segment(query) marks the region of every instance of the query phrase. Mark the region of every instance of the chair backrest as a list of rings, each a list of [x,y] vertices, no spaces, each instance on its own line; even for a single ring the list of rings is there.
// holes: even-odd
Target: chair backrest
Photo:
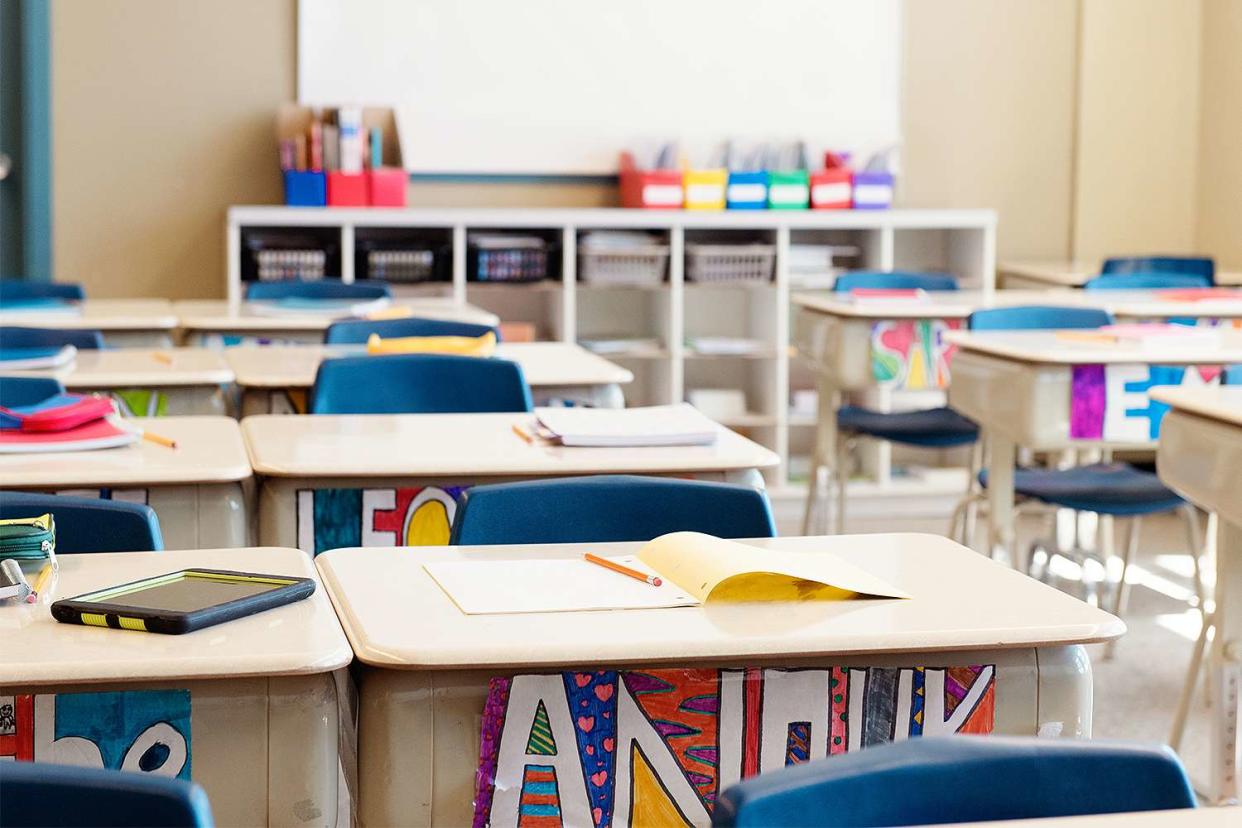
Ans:
[[[0,302],[19,302],[24,300],[51,299],[74,301],[81,301],[85,299],[85,292],[81,284],[50,282],[21,279],[4,278],[0,280]]]
[[[834,284],[834,291],[843,292],[858,289],[883,289],[900,290],[951,291],[958,289],[958,283],[955,277],[944,273],[926,273],[902,271],[853,271],[839,275]]]
[[[65,391],[64,387],[58,379],[43,377],[25,377],[3,376],[0,380],[0,406],[15,407],[34,405]]]
[[[61,495],[5,491],[0,491],[0,519],[34,517],[51,512],[56,523],[56,554],[69,554],[102,552],[161,551],[164,547],[157,514],[148,505],[119,501]]]
[[[351,299],[361,301],[391,297],[391,291],[387,283],[379,280],[359,280],[352,283],[345,283],[337,279],[330,279],[311,281],[295,279],[247,283],[246,300],[276,300],[288,298],[317,299]]]
[[[777,533],[767,495],[753,487],[713,482],[621,475],[604,475],[477,486],[464,492],[452,525],[451,545],[523,544],[625,541],[645,541],[674,531],[697,531],[728,538],[773,537]]]
[[[0,348],[5,349],[74,346],[79,349],[88,350],[95,350],[104,348],[104,340],[101,331],[86,329],[67,329],[37,328],[13,326],[0,326]]]
[[[8,828],[33,828],[37,826],[56,826],[60,828],[84,828],[89,825],[104,828],[157,828],[212,828],[214,822],[206,792],[196,783],[148,773],[20,761],[0,763],[0,824]]]
[[[365,343],[372,333],[384,338],[447,336],[480,337],[491,331],[500,341],[499,330],[491,326],[450,320],[419,318],[403,318],[384,320],[349,320],[332,323],[326,330],[324,344],[354,344]]]
[[[525,412],[533,410],[531,392],[518,363],[490,358],[436,354],[398,354],[394,355],[346,357],[325,360],[320,364],[311,393],[309,412],[315,414],[445,413]]]
[[[1185,289],[1206,288],[1212,286],[1212,278],[1203,275],[1153,272],[1129,272],[1105,274],[1093,278],[1084,283],[1083,288],[1087,290],[1124,290]]]
[[[1090,329],[1112,324],[1114,319],[1109,312],[1100,308],[1041,306],[1015,306],[975,310],[968,319],[968,329],[977,331],[998,330],[1047,329]]]
[[[1105,259],[1101,270],[1102,274],[1114,274],[1143,272],[1187,274],[1207,277],[1210,281],[1214,281],[1215,271],[1214,259],[1210,257],[1190,256],[1131,256],[1129,257],[1112,257]]]
[[[713,826],[815,825],[822,828],[914,825],[1065,816],[1196,807],[1195,795],[1185,771],[1175,754],[1166,747],[1103,741],[967,736],[917,738],[876,746],[760,775],[729,788],[718,798],[713,815]]]

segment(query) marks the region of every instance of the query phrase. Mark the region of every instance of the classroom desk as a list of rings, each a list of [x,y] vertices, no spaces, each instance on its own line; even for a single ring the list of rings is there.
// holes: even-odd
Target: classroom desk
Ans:
[[[1013,476],[1016,447],[1040,451],[1076,449],[1153,450],[1164,408],[1150,401],[1149,389],[1154,386],[1218,381],[1221,367],[1242,362],[1242,330],[1221,330],[1217,341],[1170,342],[1167,346],[1145,349],[1137,345],[1084,341],[1051,331],[946,332],[945,341],[959,349],[953,359],[953,381],[949,388],[949,405],[979,423],[988,443],[990,546],[1014,552]],[[1014,561],[1025,568],[1025,561],[1018,555]]]
[[[1217,544],[1216,608],[1211,623],[1216,628],[1207,663],[1212,697],[1211,761],[1212,775],[1208,781],[1208,797],[1214,801],[1239,801],[1239,746],[1238,742],[1239,686],[1242,682],[1242,543],[1242,395],[1242,387],[1208,388],[1164,388],[1153,391],[1152,398],[1171,407],[1161,426],[1157,468],[1162,481],[1199,506],[1218,515]],[[1201,639],[1191,669],[1197,675],[1205,640]],[[1191,694],[1183,698],[1183,706],[1189,703]],[[1242,825],[1242,811],[1236,815]]]
[[[311,313],[291,315],[261,315],[251,312],[244,302],[234,309],[226,300],[193,300],[174,303],[173,308],[186,344],[219,347],[249,340],[251,344],[272,343],[322,343],[324,331],[333,321],[340,321],[339,317]],[[495,326],[500,322],[496,315],[471,305],[454,301],[451,297],[426,297],[395,300],[391,307],[408,307],[416,317],[450,320]]]
[[[172,332],[178,326],[172,303],[163,299],[88,299],[75,308],[64,311],[0,311],[0,325],[48,328],[83,329],[96,329],[102,331],[107,345],[115,347],[168,347],[172,345]]]
[[[451,415],[261,415],[244,418],[241,428],[259,486],[258,513],[260,543],[298,547],[312,553],[343,546],[433,545],[446,542],[460,492],[471,485],[523,479],[612,473],[689,476],[763,486],[758,470],[775,466],[780,460],[775,453],[721,426],[719,440],[708,446],[618,448],[571,448],[525,441],[513,431],[514,424],[531,422],[532,414],[507,413]]]
[[[81,494],[148,503],[158,514],[166,548],[226,548],[246,545],[247,529],[242,483],[252,475],[237,421],[223,416],[174,416],[155,418],[135,418],[132,423],[177,441],[176,450],[142,439],[122,448],[56,453],[0,454],[0,479],[4,488]]]
[[[220,352],[203,348],[125,349],[79,350],[72,364],[51,370],[11,372],[11,376],[51,376],[60,380],[68,391],[84,392],[109,392],[124,413],[135,416],[152,416],[226,413],[222,387],[235,381],[233,372]]]
[[[559,400],[598,407],[624,408],[624,397],[621,386],[634,380],[631,372],[575,344],[558,342],[499,343],[495,356],[520,363],[537,405]],[[228,349],[225,353],[242,393],[241,410],[243,416],[264,413],[295,413],[306,408],[292,403],[294,397],[303,397],[313,384],[319,364],[326,357],[365,354],[365,346],[273,345],[269,346],[241,346]]]
[[[1032,288],[1063,287],[1080,288],[1089,280],[1100,274],[1101,265],[1072,261],[1008,261],[999,263],[997,270],[999,286],[1006,288]],[[1215,284],[1225,286],[1242,285],[1242,271],[1223,271],[1217,270],[1214,277]]]
[[[15,721],[0,724],[0,762],[9,757],[137,770],[160,758],[149,749],[161,741],[170,750],[153,772],[171,774],[174,768],[205,787],[218,825],[331,826],[336,824],[338,781],[338,706],[332,672],[349,664],[353,656],[322,585],[306,600],[179,637],[57,623],[46,604],[0,604],[0,709],[15,714]],[[63,555],[51,598],[62,598],[191,566],[318,578],[306,556],[292,549],[253,548],[187,551]]]
[[[1083,644],[1112,639],[1125,632],[1121,620],[987,559],[939,535],[889,534],[747,541],[760,546],[837,555],[912,594],[913,599],[770,605],[727,604],[671,609],[506,615],[464,615],[422,567],[424,562],[634,553],[642,544],[616,544],[333,550],[316,561],[362,669],[359,687],[359,813],[361,825],[470,825],[483,722],[493,745],[500,736],[488,725],[497,700],[518,725],[518,787],[495,792],[491,824],[511,824],[528,750],[539,765],[557,765],[565,824],[584,824],[580,749],[592,755],[601,749],[582,735],[598,728],[608,754],[617,746],[616,796],[626,798],[631,738],[697,826],[708,817],[648,719],[633,716],[635,698],[651,720],[673,720],[668,732],[685,733],[684,725],[707,735],[684,743],[712,764],[698,764],[711,793],[737,780],[740,769],[783,767],[798,727],[811,758],[833,752],[890,739],[895,732],[958,730],[1028,735],[1090,736],[1093,676]],[[535,693],[548,703],[535,717],[550,725],[554,747],[527,741]],[[946,715],[937,689],[951,666],[962,710]],[[589,689],[591,718],[571,722],[565,695]],[[668,700],[638,698],[662,679],[677,687]],[[512,743],[499,738],[501,755],[511,756]],[[612,672],[619,669],[630,672],[622,684]],[[624,810],[611,824],[628,825]]]
[[[1237,808],[1202,807],[1194,809],[1184,809],[1016,820],[998,822],[964,823],[946,824],[943,828],[1035,828],[1236,828],[1242,818],[1242,813]]]

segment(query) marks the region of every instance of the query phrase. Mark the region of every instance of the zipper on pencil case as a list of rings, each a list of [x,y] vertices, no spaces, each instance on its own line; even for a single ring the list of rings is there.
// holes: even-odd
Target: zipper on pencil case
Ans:
[[[46,539],[32,540],[8,541],[0,551],[0,558],[9,558],[17,560],[34,560],[46,558],[52,547],[51,541]]]

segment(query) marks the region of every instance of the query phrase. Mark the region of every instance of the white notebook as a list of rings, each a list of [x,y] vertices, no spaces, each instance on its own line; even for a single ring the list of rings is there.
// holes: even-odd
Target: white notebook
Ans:
[[[707,445],[715,442],[721,427],[689,404],[681,404],[620,409],[604,409],[569,407],[536,409],[537,420],[544,434],[566,446],[605,447],[692,445]]]
[[[52,348],[19,348],[7,350],[0,349],[0,370],[35,370],[56,368],[64,366],[74,361],[76,357],[77,349],[72,345],[65,345],[58,349]]]

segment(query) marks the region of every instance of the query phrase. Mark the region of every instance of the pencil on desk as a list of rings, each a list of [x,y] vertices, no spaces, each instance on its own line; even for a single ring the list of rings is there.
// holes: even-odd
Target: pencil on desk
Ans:
[[[513,432],[528,444],[533,444],[535,439],[533,434],[528,431],[519,424],[515,422],[512,426]]]
[[[171,439],[144,429],[141,434],[142,438],[149,441],[172,449],[176,449],[177,445],[176,441]]]
[[[42,595],[50,579],[53,572],[53,564],[49,562],[44,565],[37,575],[35,580],[32,586],[34,591],[38,595]]]
[[[170,366],[173,364],[173,357],[169,354],[157,351],[152,353],[152,357],[157,361]]]
[[[657,587],[662,586],[662,579],[656,576],[647,574],[638,570],[628,567],[611,560],[594,555],[590,553],[584,553],[584,560],[611,570],[618,573],[644,582]]]

